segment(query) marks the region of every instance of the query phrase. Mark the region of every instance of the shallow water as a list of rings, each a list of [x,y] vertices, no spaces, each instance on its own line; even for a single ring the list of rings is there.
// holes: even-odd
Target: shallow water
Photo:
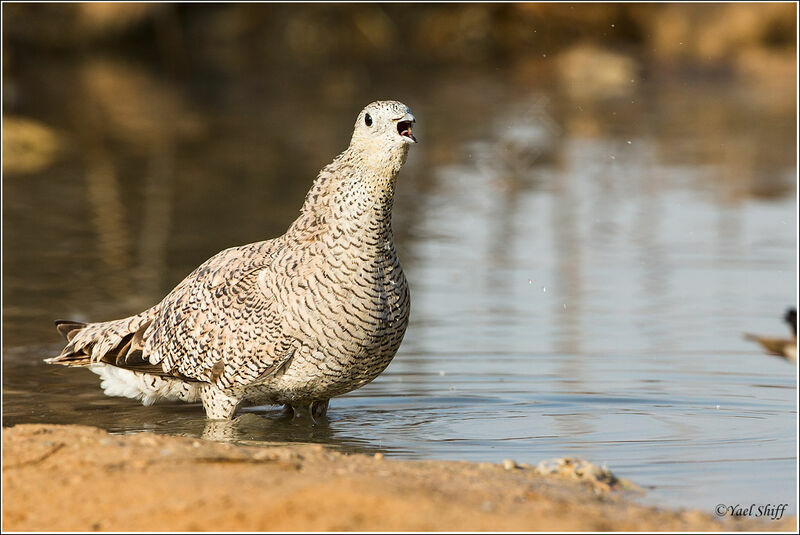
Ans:
[[[398,249],[412,289],[412,321],[399,354],[384,374],[368,386],[332,401],[328,422],[287,421],[272,407],[261,420],[250,417],[235,438],[244,441],[320,442],[349,451],[382,451],[393,457],[529,462],[579,455],[649,489],[645,502],[711,511],[715,504],[788,503],[795,513],[797,367],[764,354],[741,333],[787,334],[781,315],[796,298],[795,104],[763,97],[763,91],[725,82],[684,80],[635,88],[615,100],[573,102],[552,87],[525,85],[493,72],[431,73],[423,92],[400,71],[372,82],[373,93],[354,87],[346,98],[331,101],[322,87],[209,74],[202,80],[165,81],[149,68],[102,59],[74,64],[44,65],[19,76],[27,95],[11,107],[51,125],[63,141],[60,155],[45,170],[4,175],[3,314],[3,425],[36,422],[89,424],[122,433],[142,431],[200,436],[208,432],[199,405],[141,406],[131,400],[104,397],[92,372],[43,365],[41,360],[62,348],[52,319],[106,320],[134,313],[154,303],[199,263],[222,248],[276,236],[292,221],[316,171],[344,147],[357,109],[379,95],[403,99],[418,116],[418,139],[401,175],[394,217]],[[67,81],[58,86],[36,83],[44,74]],[[74,99],[69,90],[78,84],[86,98]]]

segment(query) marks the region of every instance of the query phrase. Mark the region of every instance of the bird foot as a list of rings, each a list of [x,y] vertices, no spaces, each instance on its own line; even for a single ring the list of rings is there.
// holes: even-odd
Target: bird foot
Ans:
[[[288,404],[284,405],[284,413],[287,417],[291,415],[293,419],[304,418],[308,418],[314,424],[318,423],[318,420],[325,418],[329,404],[329,400],[324,400],[320,401],[315,401],[307,405],[292,405]]]

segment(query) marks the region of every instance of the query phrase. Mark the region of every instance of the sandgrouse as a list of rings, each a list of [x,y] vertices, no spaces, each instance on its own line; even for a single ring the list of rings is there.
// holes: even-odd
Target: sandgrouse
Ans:
[[[57,330],[69,341],[60,355],[45,362],[73,366],[85,366],[101,376],[101,386],[107,395],[135,398],[148,405],[162,399],[202,402],[208,419],[230,419],[241,404],[281,404],[314,417],[324,416],[331,398],[359,388],[376,378],[390,363],[402,341],[409,319],[410,299],[408,286],[394,247],[391,220],[396,178],[415,139],[411,129],[416,120],[407,106],[397,101],[374,101],[359,113],[348,148],[321,170],[305,200],[300,215],[282,237],[227,249],[210,258],[184,279],[160,303],[139,314],[119,320],[97,323],[56,321]]]

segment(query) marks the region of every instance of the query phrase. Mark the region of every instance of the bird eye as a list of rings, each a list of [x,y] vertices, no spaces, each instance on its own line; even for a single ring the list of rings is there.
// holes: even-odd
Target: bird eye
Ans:
[[[372,124],[372,119],[369,113],[366,114],[364,119],[367,126],[371,126]]]

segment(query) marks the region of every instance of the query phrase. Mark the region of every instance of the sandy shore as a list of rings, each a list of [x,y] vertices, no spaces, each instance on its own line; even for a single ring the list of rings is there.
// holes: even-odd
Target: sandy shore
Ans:
[[[555,475],[543,476],[534,469],[479,463],[427,461],[396,461],[362,455],[345,455],[314,445],[255,447],[152,434],[112,435],[93,427],[49,425],[21,425],[3,429],[3,529],[10,531],[168,531],[201,530],[245,531],[408,531],[477,530],[551,531],[640,530],[652,531],[795,530],[795,517],[770,523],[716,518],[706,512],[661,510],[633,504],[617,482],[575,480]]]

